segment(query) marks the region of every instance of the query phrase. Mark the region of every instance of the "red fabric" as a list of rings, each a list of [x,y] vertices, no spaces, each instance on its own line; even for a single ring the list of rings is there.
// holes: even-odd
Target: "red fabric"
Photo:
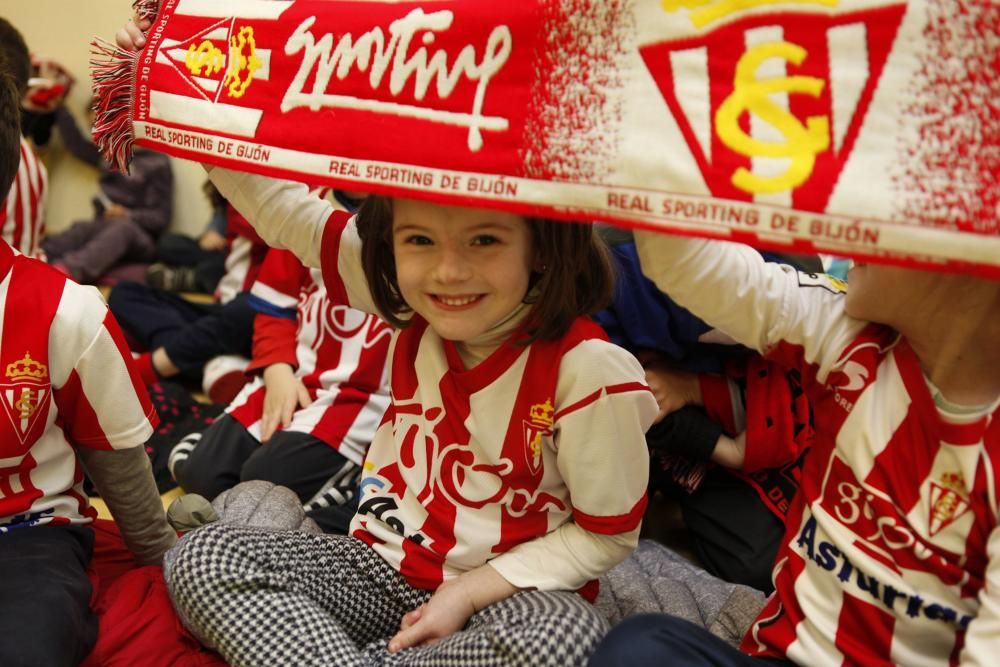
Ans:
[[[254,325],[253,348],[253,358],[246,372],[260,371],[272,364],[282,362],[289,364],[293,369],[298,367],[296,352],[296,341],[297,321],[265,314],[259,312],[255,318]]]
[[[225,667],[226,663],[216,654],[205,649],[180,623],[171,604],[160,566],[137,567],[122,540],[117,527],[112,521],[98,520],[93,525],[96,538],[90,573],[94,588],[94,601],[92,605],[99,617],[99,631],[97,643],[81,667]]]

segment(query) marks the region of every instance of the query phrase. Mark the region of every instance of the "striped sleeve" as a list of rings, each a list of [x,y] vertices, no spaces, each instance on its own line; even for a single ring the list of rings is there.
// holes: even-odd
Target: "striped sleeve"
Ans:
[[[742,344],[766,354],[784,342],[801,349],[804,361],[817,367],[817,377],[822,381],[837,361],[843,349],[866,324],[845,315],[843,292],[830,289],[816,281],[808,281],[791,266],[767,262],[749,246],[730,242],[677,237],[673,235],[637,230],[635,236],[643,273],[654,281],[659,289],[700,318]]]
[[[144,444],[152,434],[158,420],[145,388],[132,363],[130,353],[117,323],[95,289],[67,282],[50,334],[49,346],[52,369],[60,369],[61,376],[53,375],[54,397],[67,438],[76,445],[96,449],[123,449]]]
[[[555,418],[555,439],[559,471],[570,493],[574,519],[543,536],[518,545],[491,560],[489,564],[514,586],[544,590],[573,590],[598,577],[623,560],[635,548],[646,503],[649,461],[644,435],[659,409],[645,382],[643,369],[630,353],[605,341],[593,339],[578,344],[561,359]]]
[[[290,250],[307,267],[322,268],[324,281],[331,299],[365,312],[377,314],[361,264],[360,239],[350,215],[337,208],[328,200],[318,198],[303,184],[214,167],[209,172],[212,181],[223,195],[251,224],[269,246]]]

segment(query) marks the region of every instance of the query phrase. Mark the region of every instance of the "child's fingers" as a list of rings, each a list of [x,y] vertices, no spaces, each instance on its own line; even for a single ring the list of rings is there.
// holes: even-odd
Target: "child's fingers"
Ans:
[[[420,644],[431,637],[427,623],[418,621],[412,625],[396,634],[389,642],[388,649],[391,654]]]
[[[422,606],[404,615],[401,622],[400,630],[406,630],[419,620],[423,606]]]
[[[312,402],[312,400],[307,389],[300,383],[297,390],[298,392],[298,404],[301,408],[305,408],[309,406]]]
[[[145,39],[143,31],[149,27],[150,23],[147,19],[138,23],[131,20],[116,33],[116,43],[121,47],[127,49],[138,49],[145,45]]]
[[[261,424],[261,442],[267,442],[275,432],[277,421],[273,413],[265,412],[262,417]]]

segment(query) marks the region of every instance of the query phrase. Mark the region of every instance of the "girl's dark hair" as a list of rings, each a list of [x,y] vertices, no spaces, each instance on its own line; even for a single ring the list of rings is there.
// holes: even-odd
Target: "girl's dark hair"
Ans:
[[[0,197],[6,197],[17,174],[21,158],[20,147],[20,95],[12,77],[0,69]],[[3,57],[0,53],[0,62]]]
[[[529,337],[525,342],[558,338],[564,335],[575,318],[595,313],[611,303],[614,283],[613,269],[605,245],[589,223],[571,223],[539,218],[526,218],[534,244],[535,264],[544,268],[539,272],[532,274],[528,289],[537,295],[527,325]],[[391,198],[370,195],[362,204],[357,215],[357,229],[362,242],[362,263],[374,303],[387,321],[396,327],[404,328],[409,322],[403,316],[412,311],[403,298],[398,286],[392,236],[393,212]]]

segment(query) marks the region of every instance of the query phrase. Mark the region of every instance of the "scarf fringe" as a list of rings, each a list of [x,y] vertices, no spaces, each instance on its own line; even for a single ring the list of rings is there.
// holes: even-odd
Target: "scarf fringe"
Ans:
[[[694,493],[700,486],[707,470],[707,463],[700,461],[695,461],[682,455],[657,451],[654,456],[661,468],[685,491],[689,494]]]
[[[93,132],[93,140],[106,160],[118,171],[125,172],[131,159],[134,135],[130,112],[133,100],[132,87],[138,62],[138,52],[128,51],[102,39],[98,38],[91,42],[91,59],[90,63],[94,94],[93,109],[95,116]]]
[[[91,43],[91,54],[90,65],[93,89],[93,109],[95,117],[92,135],[94,142],[107,162],[116,170],[127,173],[133,150],[134,132],[130,114],[133,101],[132,87],[138,65],[139,52],[129,51],[101,38],[95,38]],[[159,0],[136,0],[133,4],[134,13],[141,19],[153,19],[158,14]]]

